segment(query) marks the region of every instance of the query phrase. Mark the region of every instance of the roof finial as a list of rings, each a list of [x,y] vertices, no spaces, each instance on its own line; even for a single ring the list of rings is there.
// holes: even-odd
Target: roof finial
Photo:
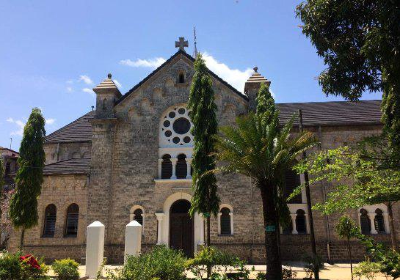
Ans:
[[[197,43],[196,30],[194,26],[194,56],[196,59],[198,54],[197,47]]]
[[[256,65],[253,69],[255,73],[258,73],[258,67]]]
[[[111,79],[112,78],[112,74],[110,72],[108,75],[108,79]]]
[[[185,51],[184,48],[187,47],[188,47],[188,42],[187,40],[185,41],[184,37],[179,37],[179,41],[175,41],[175,46],[177,49],[178,47],[180,51]]]

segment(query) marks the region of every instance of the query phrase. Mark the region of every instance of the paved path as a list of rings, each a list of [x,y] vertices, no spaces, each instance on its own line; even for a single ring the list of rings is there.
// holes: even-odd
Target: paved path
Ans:
[[[325,268],[321,271],[320,275],[320,279],[341,280],[351,280],[350,271],[350,264],[336,264],[332,265],[328,264],[325,264]],[[303,267],[301,263],[288,263],[284,266],[291,266],[293,270],[297,272],[297,279],[302,279],[306,276],[304,272]],[[258,272],[265,272],[265,265],[254,265],[254,267],[255,271],[251,273],[251,278],[254,279]],[[114,270],[122,267],[120,266],[112,265],[105,266],[105,270]],[[79,266],[80,275],[83,277],[85,274],[85,266]],[[376,280],[387,280],[383,275],[377,277]],[[253,265],[248,265],[247,268],[251,270]],[[188,273],[188,276],[191,277],[190,273]],[[354,278],[354,280],[358,280],[358,278]]]

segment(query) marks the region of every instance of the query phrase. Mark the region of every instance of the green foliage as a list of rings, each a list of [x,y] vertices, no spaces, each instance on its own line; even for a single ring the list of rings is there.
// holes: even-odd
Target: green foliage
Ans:
[[[297,275],[297,272],[292,269],[293,268],[289,266],[288,268],[283,267],[282,270],[282,279],[285,280],[295,279]]]
[[[245,268],[245,262],[241,261],[238,257],[234,256],[231,254],[221,251],[214,247],[204,247],[195,255],[196,256],[192,259],[187,260],[186,264],[186,268],[192,272],[195,275],[196,279],[202,279],[207,272],[207,267],[211,267],[211,278],[215,280],[220,279],[235,279],[231,277],[240,277],[240,279],[248,279],[250,272],[249,270]]]
[[[345,215],[343,215],[339,220],[339,221],[335,228],[336,233],[342,238],[349,240],[350,239],[357,236],[360,231],[358,227],[354,221],[349,216]]]
[[[396,251],[386,248],[386,246],[381,243],[377,243],[372,238],[359,234],[358,238],[365,247],[370,258],[380,265],[380,271],[386,275],[390,276],[394,279],[400,278],[400,253]]]
[[[305,263],[304,271],[306,272],[307,278],[313,279],[313,275],[314,275],[322,269],[324,268],[324,264],[320,256],[316,255],[315,257],[311,255],[306,255],[303,259],[303,260]]]
[[[400,29],[399,25],[400,19],[400,1],[374,0],[353,0],[335,1],[309,0],[300,4],[297,8],[297,15],[303,22],[303,32],[311,41],[316,48],[318,55],[324,58],[324,62],[328,67],[319,75],[319,81],[324,92],[336,96],[340,95],[349,100],[358,100],[364,92],[383,92],[382,113],[382,120],[384,124],[384,130],[389,139],[389,147],[392,151],[392,166],[399,166],[400,144]]]
[[[38,108],[34,108],[24,128],[24,133],[20,148],[20,156],[18,160],[19,168],[16,175],[16,191],[12,198],[10,206],[10,217],[13,223],[16,228],[22,227],[24,229],[28,229],[38,224],[37,199],[41,192],[41,185],[43,181],[43,170],[45,159],[45,154],[43,148],[45,133],[45,120]]]
[[[364,277],[368,280],[375,280],[382,268],[380,264],[375,262],[371,262],[370,260],[366,260],[368,261],[360,262],[358,265],[354,270],[354,271],[353,275],[359,277],[360,280],[363,276]]]
[[[256,280],[265,280],[266,278],[266,273],[262,272],[259,272],[256,277]]]
[[[394,170],[386,167],[385,160],[380,158],[388,151],[385,145],[377,146],[363,143],[353,147],[346,146],[335,149],[320,152],[309,156],[307,162],[302,162],[295,167],[299,173],[303,172],[307,170],[311,176],[310,185],[320,181],[332,183],[332,187],[324,204],[316,204],[313,208],[318,210],[322,210],[325,214],[330,214],[336,212],[343,212],[350,208],[357,208],[368,205],[400,200],[400,170]]]
[[[79,279],[79,269],[78,271],[79,264],[75,261],[71,259],[67,259],[57,260],[52,264],[52,268],[54,272],[58,277],[59,280],[75,280]]]
[[[153,250],[136,257],[134,256],[128,256],[125,264],[121,271],[113,272],[108,271],[108,278],[116,280],[151,280],[155,279],[162,280],[174,280],[185,279],[184,273],[185,271],[185,264],[186,260],[183,253],[163,246],[156,246]]]
[[[0,255],[0,280],[23,280],[50,279],[46,275],[48,271],[48,267],[44,263],[42,260],[38,260],[39,266],[40,264],[40,269],[33,268],[29,263],[25,261],[21,261],[20,257],[23,255],[20,252],[13,254],[3,251]]]
[[[191,213],[197,212],[208,215],[212,214],[217,215],[219,208],[220,199],[217,193],[217,181],[214,173],[209,171],[215,170],[215,139],[218,129],[218,125],[216,115],[217,107],[214,101],[214,92],[212,86],[212,81],[209,72],[201,55],[199,53],[194,64],[195,73],[193,79],[190,91],[188,106],[190,110],[190,115],[193,125],[192,132],[194,139],[194,144],[192,164],[193,172],[192,176],[194,193],[192,200]]]

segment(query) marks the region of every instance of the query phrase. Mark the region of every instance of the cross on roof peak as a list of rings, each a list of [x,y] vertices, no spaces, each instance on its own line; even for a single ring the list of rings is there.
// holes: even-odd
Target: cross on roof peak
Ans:
[[[179,41],[175,41],[175,47],[182,51],[185,51],[185,49],[183,48],[188,47],[188,45],[189,45],[187,40],[184,39],[184,37],[179,37]]]

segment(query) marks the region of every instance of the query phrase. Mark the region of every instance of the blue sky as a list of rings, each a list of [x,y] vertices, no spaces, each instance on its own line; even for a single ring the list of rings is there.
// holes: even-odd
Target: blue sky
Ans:
[[[207,63],[212,70],[243,92],[242,86],[254,66],[259,66],[259,72],[272,81],[271,87],[277,102],[294,102],[340,100],[323,94],[316,78],[324,66],[310,42],[301,32],[299,27],[300,21],[295,18],[295,7],[301,0],[273,1],[269,0],[251,1],[238,0],[156,1],[8,1],[0,0],[0,33],[2,37],[0,48],[0,146],[8,147],[13,137],[13,148],[18,150],[22,129],[33,107],[41,108],[47,121],[46,130],[50,133],[89,111],[95,103],[95,98],[91,89],[111,72],[120,85],[121,92],[125,93],[153,70],[160,63],[175,53],[174,42],[180,36],[185,36],[189,41],[188,53],[193,54],[193,27],[196,26],[199,51],[206,53]],[[366,94],[363,99],[380,99],[380,94]]]

